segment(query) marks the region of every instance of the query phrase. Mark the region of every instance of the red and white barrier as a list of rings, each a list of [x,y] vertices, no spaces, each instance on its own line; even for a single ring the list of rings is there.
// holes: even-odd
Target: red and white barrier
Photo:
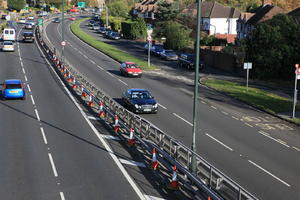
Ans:
[[[103,117],[104,119],[105,115],[103,107],[103,103],[101,101],[100,104],[99,110],[100,110],[99,114],[102,119]]]
[[[116,115],[115,114],[115,119],[114,128],[114,132],[117,133],[118,133],[119,129],[120,129],[118,116]]]
[[[135,140],[134,135],[134,131],[131,127],[130,130],[130,135],[127,143],[129,147],[130,146],[134,146],[136,141]]]
[[[168,184],[168,189],[174,190],[178,190],[179,188],[179,184],[177,178],[177,168],[175,164],[172,168],[173,170],[172,179],[169,185]]]
[[[156,153],[157,155],[156,148],[153,148],[152,153],[152,159],[151,168],[154,170],[158,169],[159,165],[157,158],[157,157]]]

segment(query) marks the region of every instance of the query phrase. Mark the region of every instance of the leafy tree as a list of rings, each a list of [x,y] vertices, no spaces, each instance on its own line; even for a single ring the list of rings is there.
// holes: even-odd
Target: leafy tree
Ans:
[[[110,3],[107,5],[108,9],[109,15],[117,17],[122,17],[126,18],[128,16],[129,10],[130,9],[127,3],[120,0],[121,1],[115,1],[111,3]]]
[[[252,61],[254,66],[253,65],[252,75],[257,78],[262,79],[291,79],[294,75],[294,64],[300,62],[300,27],[295,22],[292,17],[287,15],[281,14],[276,16],[275,16],[270,20],[264,23],[259,24],[254,31],[251,38],[246,40],[245,44],[246,44],[247,55],[246,57],[247,61]]]
[[[7,3],[8,3],[8,7],[12,9],[19,10],[23,9],[25,6],[25,0],[8,0]]]
[[[162,1],[158,3],[158,12],[157,17],[159,21],[167,21],[176,19],[181,10],[179,8],[179,2],[169,3],[165,1]]]

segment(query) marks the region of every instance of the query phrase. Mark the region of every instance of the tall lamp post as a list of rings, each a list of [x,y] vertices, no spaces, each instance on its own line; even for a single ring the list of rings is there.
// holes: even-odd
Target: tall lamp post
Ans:
[[[192,135],[193,133],[192,142],[192,146],[191,148],[194,153],[192,155],[191,165],[191,169],[193,173],[196,173],[197,169],[196,157],[195,153],[197,152],[196,143],[197,122],[198,114],[198,87],[199,73],[200,53],[200,41],[201,21],[201,6],[202,0],[197,0],[197,22],[196,41],[196,62],[195,69],[194,88],[194,95],[193,114],[193,130]]]
[[[62,63],[64,60],[64,45],[65,47],[64,43],[65,45],[64,36],[64,0],[62,0],[62,23],[61,21],[62,25],[61,23],[62,27],[61,25],[62,36],[61,34],[62,38],[62,44],[61,42],[62,48]]]

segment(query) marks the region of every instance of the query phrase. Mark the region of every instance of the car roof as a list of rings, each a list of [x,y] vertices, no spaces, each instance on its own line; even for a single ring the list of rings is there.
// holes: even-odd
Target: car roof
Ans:
[[[127,61],[123,63],[127,64],[136,64],[136,63],[128,61]]]
[[[7,79],[9,80],[5,80],[4,83],[7,84],[20,84],[23,82],[21,80],[17,79]]]
[[[126,90],[131,93],[134,92],[138,92],[147,91],[147,92],[149,91],[145,89],[133,88],[131,89]]]

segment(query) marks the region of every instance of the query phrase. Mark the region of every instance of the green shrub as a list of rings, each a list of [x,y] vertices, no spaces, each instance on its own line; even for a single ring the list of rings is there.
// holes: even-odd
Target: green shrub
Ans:
[[[147,33],[147,28],[145,22],[142,18],[137,18],[136,20],[132,21],[133,20],[128,20],[124,22],[121,23],[121,30],[124,38],[131,39],[141,39],[146,37]]]

